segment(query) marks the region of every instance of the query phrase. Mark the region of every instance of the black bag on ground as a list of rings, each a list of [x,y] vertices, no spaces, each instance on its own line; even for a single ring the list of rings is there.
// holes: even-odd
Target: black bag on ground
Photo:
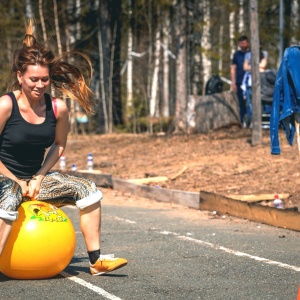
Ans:
[[[223,83],[221,79],[218,75],[213,75],[208,81],[206,85],[206,90],[205,94],[208,95],[216,93],[221,93],[223,88]]]

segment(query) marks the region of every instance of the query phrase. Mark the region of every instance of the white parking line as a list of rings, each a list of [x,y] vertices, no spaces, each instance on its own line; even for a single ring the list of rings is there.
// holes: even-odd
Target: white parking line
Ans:
[[[92,283],[89,283],[66,272],[61,272],[60,274],[66,278],[87,288],[108,299],[113,300],[122,300],[122,299],[107,292],[101,288],[91,284]]]
[[[190,241],[199,244],[205,245],[210,247],[214,249],[223,251],[227,253],[242,257],[245,257],[268,264],[291,270],[298,272],[300,272],[300,267],[295,266],[271,260],[265,258],[252,255],[242,252],[231,249],[221,246],[207,242],[189,237],[187,236],[182,236],[179,234],[174,232],[164,231],[160,231],[159,232],[157,228],[152,228],[152,230],[164,235],[170,235],[182,240]],[[117,219],[129,222],[127,220],[119,218]],[[131,221],[131,223],[136,223],[135,221]]]
[[[223,251],[237,256],[244,257],[258,261],[268,264],[276,265],[283,268],[292,270],[298,272],[300,271],[300,267],[295,266],[279,262],[256,256],[255,256],[242,252],[231,249],[221,246],[217,245],[207,242],[184,236],[177,236],[175,237],[183,240],[190,241],[191,241],[196,243],[205,245],[215,249]]]
[[[300,273],[300,267],[295,266],[283,263],[252,255],[242,252],[231,249],[208,242],[196,239],[186,236],[179,235],[178,233],[166,231],[160,231],[156,228],[150,228],[154,231],[164,235],[170,235],[178,239],[188,241],[207,246],[214,249],[223,251],[227,253],[242,257],[246,257],[246,258],[262,262],[268,264],[277,266],[283,268],[292,270]],[[122,299],[107,292],[101,288],[91,284],[66,272],[59,273],[66,278],[75,282],[91,290],[107,299],[114,300],[122,300]],[[117,220],[132,224],[136,224],[137,222],[126,219],[115,217]]]
[[[136,224],[137,222],[136,221],[132,221],[130,220],[117,217],[114,218],[117,220],[118,220],[126,222],[132,224]]]

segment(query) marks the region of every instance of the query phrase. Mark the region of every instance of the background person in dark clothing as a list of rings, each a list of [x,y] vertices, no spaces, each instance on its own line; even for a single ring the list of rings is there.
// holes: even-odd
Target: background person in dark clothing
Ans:
[[[238,40],[238,44],[239,50],[237,50],[234,54],[232,59],[231,72],[231,77],[232,85],[231,83],[232,90],[237,92],[238,102],[239,100],[240,119],[242,123],[243,121],[246,110],[245,103],[243,96],[243,92],[241,88],[241,85],[243,81],[244,75],[245,72],[243,67],[245,55],[249,48],[249,42],[247,36],[241,36]]]

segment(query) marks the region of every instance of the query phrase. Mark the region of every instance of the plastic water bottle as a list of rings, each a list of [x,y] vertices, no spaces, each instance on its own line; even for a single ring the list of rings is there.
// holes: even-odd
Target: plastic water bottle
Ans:
[[[88,154],[87,161],[87,167],[88,171],[93,171],[93,156],[90,152],[90,154]]]
[[[65,171],[66,169],[66,159],[64,155],[61,155],[59,165],[61,171]]]
[[[283,203],[281,199],[280,199],[278,195],[276,195],[274,196],[274,200],[273,204],[274,202],[274,207],[279,209],[283,209],[284,207],[283,208]]]
[[[77,168],[75,164],[72,164],[71,169],[73,171],[77,171]]]

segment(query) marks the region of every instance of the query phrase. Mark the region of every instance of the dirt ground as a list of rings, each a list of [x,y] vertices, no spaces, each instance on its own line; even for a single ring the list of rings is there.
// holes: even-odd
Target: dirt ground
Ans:
[[[197,192],[201,190],[217,193],[222,195],[273,194],[286,193],[290,195],[284,202],[285,207],[300,207],[300,168],[300,159],[296,143],[292,147],[288,144],[283,132],[280,130],[280,137],[281,155],[270,155],[269,130],[263,130],[263,136],[261,145],[255,146],[250,145],[252,134],[250,129],[243,129],[236,126],[205,134],[183,135],[156,135],[142,134],[84,135],[70,136],[65,153],[68,169],[74,163],[80,171],[86,169],[86,158],[88,153],[92,153],[94,158],[94,169],[99,170],[104,174],[111,174],[116,178],[129,179],[159,176],[176,177],[174,180],[150,184],[165,188]]]

